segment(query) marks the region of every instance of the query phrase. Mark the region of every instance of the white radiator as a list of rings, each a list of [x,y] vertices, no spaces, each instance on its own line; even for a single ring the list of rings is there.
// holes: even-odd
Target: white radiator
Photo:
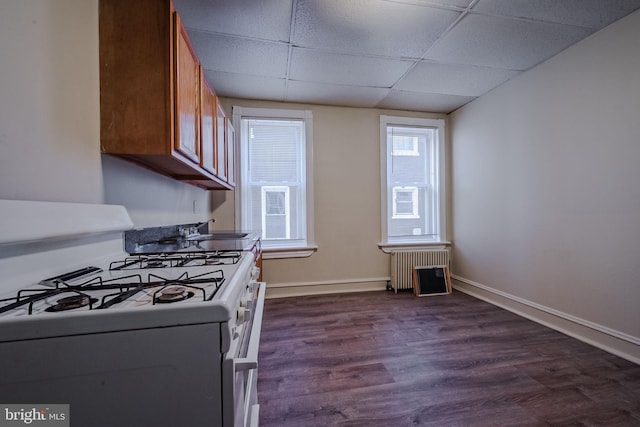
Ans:
[[[392,252],[391,257],[391,285],[397,293],[397,289],[413,289],[413,269],[417,266],[423,267],[434,266],[450,266],[450,258],[448,249],[434,249],[432,250],[401,250]]]

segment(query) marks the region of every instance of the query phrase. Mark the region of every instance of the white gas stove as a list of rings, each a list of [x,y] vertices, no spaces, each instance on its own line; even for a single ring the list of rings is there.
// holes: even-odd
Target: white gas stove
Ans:
[[[124,208],[107,206],[0,201],[0,206],[13,213],[12,227],[29,227],[23,233],[0,228],[0,361],[6,374],[0,378],[0,404],[23,404],[60,403],[70,405],[72,425],[235,426],[258,425],[257,360],[265,285],[255,281],[259,274],[251,251],[229,250],[204,250],[201,245],[183,244],[176,248],[183,236],[165,234],[202,224],[127,231],[125,235],[135,240],[154,236],[152,253],[141,250],[131,254],[123,251],[122,232],[132,227]],[[61,216],[77,220],[64,222],[58,233],[52,232]],[[148,241],[136,241],[134,247],[148,247]]]

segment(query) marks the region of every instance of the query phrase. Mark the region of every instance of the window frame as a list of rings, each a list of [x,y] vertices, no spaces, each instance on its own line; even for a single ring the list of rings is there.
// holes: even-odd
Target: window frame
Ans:
[[[246,211],[243,206],[246,194],[246,183],[248,168],[248,160],[247,152],[248,148],[243,140],[242,119],[304,121],[305,152],[304,179],[305,201],[303,205],[305,210],[304,218],[306,225],[303,230],[305,235],[299,241],[279,240],[262,241],[263,259],[306,257],[312,255],[317,249],[314,238],[313,150],[313,115],[311,110],[292,110],[233,106],[232,112],[236,143],[239,148],[238,153],[239,171],[236,175],[235,204],[236,213],[235,218],[235,225],[237,230],[246,230]],[[261,231],[262,236],[263,230],[247,230],[251,231]],[[268,185],[273,187],[278,185]]]
[[[450,244],[447,240],[446,207],[446,148],[445,119],[418,118],[380,115],[381,195],[381,239],[378,245],[385,252],[398,248],[429,246],[440,246]],[[393,154],[393,143],[387,140],[387,130],[389,126],[431,128],[436,130],[435,157],[435,162],[437,170],[434,175],[434,189],[437,193],[433,200],[437,205],[434,210],[436,214],[434,236],[423,235],[395,237],[389,237],[389,222],[393,217],[395,212],[394,187],[412,187],[412,183],[405,183],[393,185],[387,182]],[[408,216],[396,217],[395,219],[409,218]]]

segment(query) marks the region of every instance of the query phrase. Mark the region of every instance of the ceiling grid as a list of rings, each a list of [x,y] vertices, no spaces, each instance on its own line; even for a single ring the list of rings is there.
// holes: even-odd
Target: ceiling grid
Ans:
[[[173,0],[205,70],[207,78],[220,96],[360,107],[371,107],[449,113],[562,51],[602,28],[640,8],[640,0],[268,0]]]

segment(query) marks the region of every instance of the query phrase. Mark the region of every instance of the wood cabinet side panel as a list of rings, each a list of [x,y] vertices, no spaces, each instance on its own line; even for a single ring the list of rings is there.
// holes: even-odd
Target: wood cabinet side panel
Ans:
[[[226,146],[227,160],[227,181],[231,186],[235,186],[235,179],[236,169],[235,164],[236,160],[235,141],[235,131],[230,117],[225,117],[226,129],[226,140],[227,148]]]
[[[215,165],[216,165],[215,126],[216,111],[215,96],[209,86],[204,77],[203,71],[201,68],[201,82],[200,86],[201,92],[201,161],[201,166],[208,171],[215,175],[217,173]]]
[[[178,14],[174,13],[174,26],[175,86],[175,124],[174,149],[180,152],[181,154],[199,164],[200,158],[200,64],[191,44],[185,29]]]
[[[114,0],[99,0],[100,89],[101,147],[103,152],[115,154],[169,154],[173,132],[172,62],[172,30],[171,3],[167,0],[137,0],[133,3]]]
[[[218,99],[216,99],[216,109],[217,113],[216,120],[216,139],[217,161],[216,165],[217,171],[217,176],[225,182],[227,179],[226,171],[227,161],[226,128],[225,119],[226,115]]]

